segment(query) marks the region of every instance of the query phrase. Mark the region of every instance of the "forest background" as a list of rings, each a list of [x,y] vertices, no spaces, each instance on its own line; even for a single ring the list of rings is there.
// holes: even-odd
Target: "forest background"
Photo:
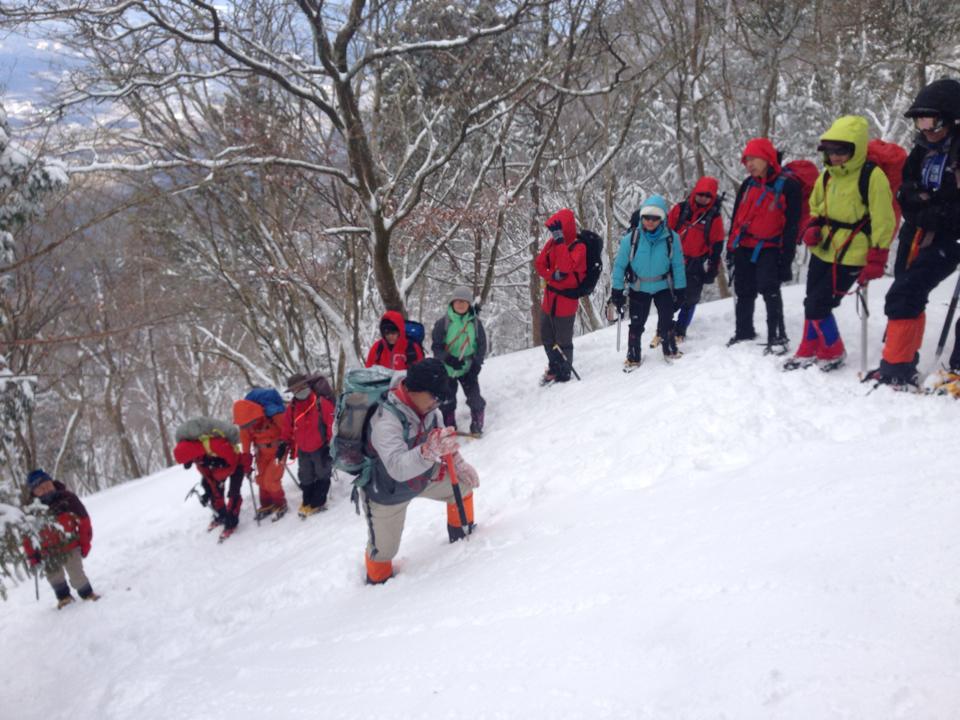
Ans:
[[[949,0],[645,0],[373,1],[263,0],[210,4],[198,0],[0,1],[0,30],[59,49],[60,63],[44,96],[0,115],[0,381],[2,404],[0,503],[20,492],[27,471],[38,464],[84,494],[172,465],[173,429],[185,418],[199,414],[228,418],[232,402],[253,385],[279,386],[293,371],[325,371],[337,385],[375,339],[382,311],[395,308],[431,327],[456,284],[474,288],[495,355],[536,345],[541,287],[531,264],[545,239],[544,218],[563,205],[606,240],[607,266],[595,293],[581,303],[577,333],[602,327],[611,256],[640,198],[655,192],[679,202],[702,174],[717,176],[729,206],[744,172],[739,157],[748,138],[768,135],[789,158],[815,158],[816,139],[840,114],[863,114],[870,120],[873,136],[910,146],[913,130],[901,116],[920,87],[937,77],[960,76],[960,17]],[[728,294],[723,276],[712,296]]]

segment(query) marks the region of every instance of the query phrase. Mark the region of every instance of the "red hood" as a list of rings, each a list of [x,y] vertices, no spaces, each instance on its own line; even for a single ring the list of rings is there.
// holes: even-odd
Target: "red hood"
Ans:
[[[766,138],[752,138],[746,145],[742,154],[741,161],[744,165],[748,156],[758,157],[764,159],[771,167],[773,171],[773,175],[778,175],[782,170],[777,158],[777,152],[771,141]]]
[[[561,225],[565,242],[569,245],[576,240],[577,231],[575,217],[573,212],[566,208],[562,208],[554,214],[545,222],[545,226],[548,227],[559,220]]]
[[[405,334],[405,321],[402,314],[399,311],[386,311],[381,318],[380,323],[384,320],[388,320],[394,324],[398,329],[399,335],[397,345],[401,345],[405,346],[406,335]]]
[[[719,187],[719,183],[716,178],[709,176],[704,176],[699,179],[695,185],[689,197],[689,202],[692,209],[702,209],[695,201],[695,195],[705,193],[711,195],[711,201],[708,205],[703,207],[704,210],[709,209],[716,201]]]

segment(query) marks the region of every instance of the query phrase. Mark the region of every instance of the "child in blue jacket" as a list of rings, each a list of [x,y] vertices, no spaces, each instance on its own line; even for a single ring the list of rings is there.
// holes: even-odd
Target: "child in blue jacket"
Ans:
[[[668,204],[660,195],[653,195],[641,204],[637,221],[621,239],[613,269],[611,302],[622,317],[625,302],[624,291],[625,284],[629,288],[630,312],[627,358],[625,364],[625,372],[641,364],[641,338],[652,302],[656,305],[658,316],[657,330],[662,342],[664,357],[670,359],[678,357],[672,317],[676,306],[675,295],[686,287],[683,253],[679,236],[667,227]]]

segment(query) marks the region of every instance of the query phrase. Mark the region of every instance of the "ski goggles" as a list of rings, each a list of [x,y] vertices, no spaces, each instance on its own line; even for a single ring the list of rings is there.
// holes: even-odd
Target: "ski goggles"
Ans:
[[[914,125],[916,130],[923,132],[934,132],[938,131],[944,127],[944,121],[942,117],[938,116],[919,116],[914,118]]]

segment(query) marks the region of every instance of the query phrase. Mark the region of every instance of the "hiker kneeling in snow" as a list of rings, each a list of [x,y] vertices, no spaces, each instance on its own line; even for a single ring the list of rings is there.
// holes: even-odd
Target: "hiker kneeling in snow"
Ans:
[[[444,426],[438,406],[447,389],[447,374],[442,362],[433,357],[414,364],[402,381],[388,393],[372,416],[367,451],[371,459],[370,478],[361,491],[368,525],[368,541],[366,551],[367,582],[371,584],[383,583],[393,575],[392,560],[398,552],[408,503],[414,498],[423,497],[447,503],[447,524],[450,543],[466,536],[455,500],[453,484],[447,473],[444,457],[452,454],[457,481],[463,493],[463,504],[470,531],[474,521],[472,492],[479,484],[477,473],[460,455],[453,428]]]
[[[23,547],[31,567],[43,562],[46,576],[56,595],[59,609],[71,603],[74,599],[67,584],[65,573],[69,574],[70,582],[83,600],[98,600],[99,596],[93,590],[84,570],[82,561],[90,551],[93,533],[90,518],[82,502],[59,481],[54,481],[42,468],[29,472],[27,483],[31,496],[38,499],[49,508],[48,512],[63,529],[63,533],[53,525],[44,526],[39,533],[41,548],[36,550],[28,537],[23,537]]]

